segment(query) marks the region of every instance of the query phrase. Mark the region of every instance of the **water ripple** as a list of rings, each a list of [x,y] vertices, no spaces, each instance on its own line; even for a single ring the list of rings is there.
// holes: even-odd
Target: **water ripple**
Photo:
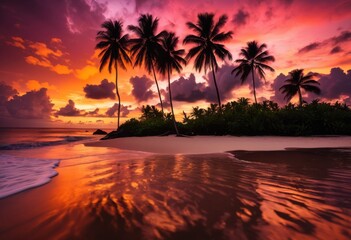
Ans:
[[[301,151],[295,150],[271,152],[236,152],[234,157],[224,154],[184,156],[180,155],[170,156],[150,156],[129,161],[99,161],[81,166],[80,172],[76,171],[75,192],[69,191],[57,197],[63,205],[39,216],[32,225],[32,237],[45,239],[52,233],[60,239],[78,238],[83,239],[112,239],[117,237],[121,239],[349,239],[351,235],[350,227],[351,217],[351,151],[323,150]]]

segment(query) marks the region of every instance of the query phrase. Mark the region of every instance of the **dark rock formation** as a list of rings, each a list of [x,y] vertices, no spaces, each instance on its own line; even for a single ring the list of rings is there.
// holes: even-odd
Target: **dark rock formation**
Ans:
[[[98,129],[92,134],[95,135],[104,135],[108,133],[100,129]]]

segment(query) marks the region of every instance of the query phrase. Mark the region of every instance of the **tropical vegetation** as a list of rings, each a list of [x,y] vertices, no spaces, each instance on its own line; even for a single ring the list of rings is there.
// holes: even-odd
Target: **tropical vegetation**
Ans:
[[[266,43],[260,44],[256,41],[249,41],[245,47],[240,50],[240,58],[234,61],[238,64],[232,71],[244,83],[251,75],[254,101],[251,105],[248,98],[242,98],[222,104],[215,73],[219,69],[218,60],[232,59],[232,56],[223,43],[231,38],[233,33],[231,31],[225,32],[221,30],[228,20],[226,15],[221,16],[215,22],[215,15],[211,13],[198,14],[197,23],[187,22],[187,27],[195,33],[186,36],[183,43],[192,45],[185,57],[185,49],[178,49],[179,38],[174,33],[163,30],[157,33],[159,19],[147,14],[141,14],[136,25],[129,25],[128,29],[132,32],[134,38],[129,39],[128,34],[123,35],[122,22],[109,20],[102,24],[103,30],[98,32],[96,37],[98,41],[96,48],[100,50],[100,72],[106,65],[110,74],[115,68],[116,74],[116,94],[118,98],[118,114],[117,131],[110,133],[106,138],[114,137],[177,134],[196,135],[291,135],[295,136],[329,134],[351,134],[351,109],[345,104],[320,102],[316,99],[309,104],[302,99],[302,91],[320,94],[319,82],[314,79],[316,75],[312,73],[305,75],[301,69],[292,70],[280,90],[285,95],[285,99],[289,102],[297,94],[299,98],[298,106],[290,103],[282,107],[271,101],[258,102],[256,94],[256,78],[265,79],[266,70],[273,72],[274,70],[269,64],[276,60],[268,51]],[[173,72],[181,73],[183,66],[193,59],[195,71],[211,70],[217,97],[217,104],[212,104],[207,108],[194,107],[189,115],[184,112],[183,122],[176,122],[172,94],[171,76]],[[138,119],[132,118],[120,126],[120,96],[118,90],[118,66],[125,70],[127,64],[143,67],[154,77],[159,97],[161,109],[149,105],[143,106],[141,110],[142,114]],[[170,113],[165,113],[157,78],[158,73],[167,79],[170,109]]]
[[[156,33],[158,26],[159,18],[153,18],[153,16],[148,14],[143,14],[139,17],[137,26],[131,25],[128,26],[128,29],[134,33],[138,37],[130,39],[131,47],[131,55],[134,59],[134,66],[140,66],[144,65],[149,74],[153,74],[159,98],[162,114],[164,111],[163,104],[159,87],[156,75],[155,67],[160,61],[160,53],[162,50],[161,42],[161,38],[166,34],[166,30],[159,33]]]
[[[321,91],[319,87],[318,88],[319,82],[313,79],[313,78],[317,75],[312,73],[304,76],[303,69],[296,69],[289,72],[290,77],[284,81],[286,84],[281,87],[280,90],[284,95],[285,93],[285,100],[286,98],[289,102],[297,93],[299,97],[299,104],[301,107],[303,103],[302,92],[301,94],[301,89],[305,90],[307,92],[312,92],[318,95],[322,92]]]
[[[98,32],[96,38],[99,42],[97,44],[95,48],[101,50],[98,56],[101,57],[99,71],[100,69],[100,73],[107,64],[110,74],[114,66],[116,74],[115,81],[116,94],[118,98],[117,129],[118,129],[120,125],[120,116],[121,102],[120,95],[118,89],[118,67],[119,65],[122,69],[126,69],[126,65],[131,63],[128,53],[129,38],[127,34],[123,35],[123,23],[120,21],[115,21],[109,20],[104,22],[101,26],[104,30]]]
[[[183,42],[185,44],[189,43],[196,45],[190,49],[186,57],[188,61],[195,57],[194,64],[195,69],[200,72],[204,67],[205,73],[209,69],[211,70],[216,91],[218,102],[219,107],[223,106],[222,105],[221,100],[215,73],[218,69],[217,57],[221,60],[225,60],[225,57],[232,61],[232,56],[230,52],[221,43],[230,39],[233,33],[231,31],[227,32],[221,32],[221,28],[224,26],[228,19],[229,18],[225,15],[220,16],[218,21],[215,24],[214,18],[214,14],[210,13],[202,13],[198,15],[198,19],[196,24],[187,21],[187,25],[189,29],[193,30],[196,34],[191,34],[186,36]]]
[[[180,135],[179,131],[177,127],[173,106],[172,95],[170,77],[173,70],[174,70],[180,73],[182,69],[182,65],[186,64],[186,60],[182,56],[185,52],[184,48],[176,50],[179,39],[175,35],[175,33],[171,32],[165,35],[162,39],[161,44],[162,42],[163,51],[161,51],[161,60],[158,66],[159,72],[166,76],[167,73],[169,99],[171,108],[172,118],[174,126],[175,131],[177,135]]]
[[[214,103],[207,108],[194,107],[190,115],[184,114],[183,123],[178,122],[177,127],[184,135],[234,135],[238,136],[263,135],[292,136],[325,135],[351,135],[351,109],[344,104],[337,103],[321,103],[316,100],[309,104],[305,104],[301,107],[290,103],[283,107],[279,107],[277,103],[270,101],[266,101],[256,104],[249,104],[247,99],[242,98],[236,101],[229,102],[223,106],[221,110]],[[162,118],[161,110],[151,106],[144,106],[142,109],[142,116],[138,119],[133,118],[125,122],[121,127],[123,134],[118,136],[140,136],[169,134],[173,132],[172,120],[169,115],[166,119]]]
[[[233,75],[236,71],[236,76],[240,75],[240,78],[243,84],[245,82],[251,72],[252,78],[252,82],[254,98],[256,105],[257,103],[256,91],[255,74],[256,74],[261,78],[265,79],[265,70],[268,70],[274,73],[274,69],[267,64],[276,60],[275,58],[268,54],[270,53],[266,50],[267,46],[266,44],[259,45],[257,41],[248,42],[246,47],[241,49],[240,54],[243,58],[235,60],[239,65],[231,71]]]

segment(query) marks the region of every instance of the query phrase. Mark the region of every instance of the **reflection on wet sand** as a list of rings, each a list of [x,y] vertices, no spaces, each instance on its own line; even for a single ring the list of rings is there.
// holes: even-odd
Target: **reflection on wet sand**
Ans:
[[[307,151],[248,152],[235,153],[236,158],[229,154],[196,155],[148,156],[127,161],[121,161],[111,158],[79,165],[68,165],[58,169],[60,175],[46,186],[23,193],[23,197],[19,196],[1,200],[1,204],[0,211],[9,214],[15,211],[25,211],[30,217],[22,220],[14,219],[7,221],[1,218],[0,239],[21,238],[31,235],[33,239],[48,239],[53,236],[57,239],[221,239],[347,239],[351,237],[350,225],[351,219],[351,150],[338,151],[332,150],[311,150]],[[21,206],[21,201],[32,201],[39,194],[45,201],[41,206],[30,209],[26,206]]]

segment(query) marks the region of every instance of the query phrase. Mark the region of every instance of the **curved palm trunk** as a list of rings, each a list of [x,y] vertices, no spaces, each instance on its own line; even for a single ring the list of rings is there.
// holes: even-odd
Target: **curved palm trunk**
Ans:
[[[299,101],[299,106],[302,107],[303,102],[302,95],[300,87],[298,87]]]
[[[217,84],[215,75],[214,70],[213,62],[211,60],[211,65],[213,77],[216,90],[218,103],[219,105],[219,109],[221,109],[222,105],[221,106],[221,101],[219,93],[219,90]]]
[[[254,68],[252,64],[252,69],[251,70],[252,74],[253,88],[254,96],[255,104],[257,104],[256,92],[255,85],[254,70]]]
[[[118,71],[117,62],[115,62],[116,77],[115,82],[116,94],[118,98],[118,114],[117,129],[117,131],[120,125],[120,109],[121,105],[120,101],[120,97],[118,89]]]
[[[158,80],[157,82],[154,66],[153,62],[152,64],[152,68],[155,81],[157,88],[158,93],[161,106],[162,115],[164,116],[164,111],[163,104],[160,91],[159,89]]]
[[[169,65],[167,70],[168,76],[168,82],[169,94],[171,109],[173,122],[176,133],[176,135],[180,135],[176,124],[175,116],[173,108],[172,97],[171,89],[170,78],[170,70]]]

